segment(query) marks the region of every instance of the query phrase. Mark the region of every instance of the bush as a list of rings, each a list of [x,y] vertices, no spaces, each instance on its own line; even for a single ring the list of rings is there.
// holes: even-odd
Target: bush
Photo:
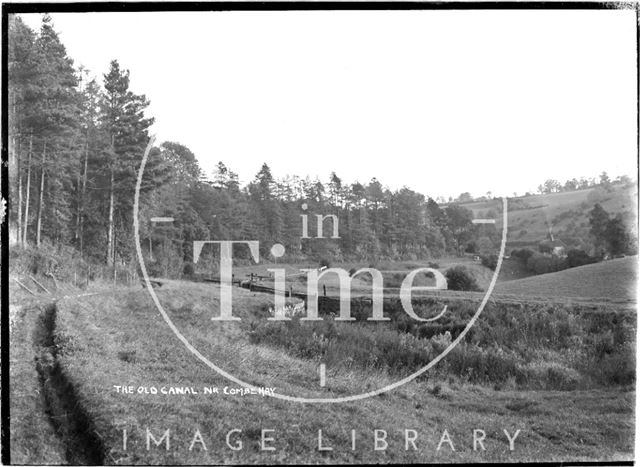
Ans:
[[[566,268],[566,263],[561,259],[557,257],[553,256],[548,256],[535,254],[529,258],[526,264],[528,270],[537,274],[542,274],[559,271]]]
[[[194,264],[190,262],[186,262],[183,267],[183,275],[188,277],[193,276],[194,272]]]
[[[322,269],[322,267],[331,268],[331,261],[326,258],[321,258],[319,262],[319,265]]]
[[[467,244],[465,250],[466,253],[470,253],[474,254],[478,252],[478,246],[476,242],[472,240],[468,243]]]
[[[353,366],[364,368],[380,368],[394,374],[410,371],[425,365],[435,357],[431,343],[427,340],[417,338],[410,334],[400,334],[391,329],[362,323],[345,326],[336,326],[334,320],[324,320],[308,325],[301,324],[297,316],[290,321],[284,322],[271,322],[259,320],[252,321],[249,334],[251,342],[286,348],[291,354],[301,358],[314,359],[321,358],[333,367],[349,368]]]
[[[448,269],[445,274],[447,280],[448,290],[471,291],[481,291],[474,276],[465,266],[456,266],[455,267]]]
[[[591,257],[587,253],[582,250],[578,249],[570,249],[567,253],[567,264],[569,268],[595,263],[596,259]]]
[[[429,262],[428,265],[429,268],[435,269],[439,269],[440,266],[439,265],[437,262]]]
[[[511,253],[511,257],[512,256],[520,260],[520,261],[526,265],[530,257],[533,256],[534,252],[532,250],[525,248],[517,250],[513,250]]]
[[[147,268],[148,274],[152,277],[162,277],[164,274],[164,269],[162,264],[158,261],[155,261],[147,263]]]
[[[491,270],[495,270],[497,266],[498,259],[497,255],[493,254],[489,255],[481,256],[481,264],[486,267],[490,268]]]

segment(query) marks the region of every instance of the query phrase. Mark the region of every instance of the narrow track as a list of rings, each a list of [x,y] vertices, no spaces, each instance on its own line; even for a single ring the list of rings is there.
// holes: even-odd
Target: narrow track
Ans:
[[[33,333],[34,345],[36,349],[36,367],[45,405],[45,411],[56,433],[65,447],[65,456],[68,463],[72,465],[103,465],[105,461],[104,455],[105,449],[92,421],[81,403],[75,388],[58,361],[58,348],[55,341],[55,330],[57,309],[55,303],[51,303],[41,308],[42,310]]]

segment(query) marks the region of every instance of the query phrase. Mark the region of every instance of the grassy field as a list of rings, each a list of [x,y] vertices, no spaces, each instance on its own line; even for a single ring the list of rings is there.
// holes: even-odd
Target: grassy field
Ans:
[[[481,289],[486,290],[493,275],[493,271],[469,257],[448,257],[430,261],[383,261],[375,263],[355,262],[344,262],[332,264],[332,267],[348,271],[356,269],[372,267],[379,270],[383,276],[385,289],[397,291],[407,273],[418,268],[432,267],[440,271],[444,274],[448,268],[461,265],[468,269],[473,275]],[[292,264],[288,263],[276,264],[260,264],[248,266],[234,266],[234,272],[237,279],[248,280],[251,273],[265,277],[270,276],[268,269],[273,268],[280,268],[286,271],[286,286],[287,290],[291,289],[294,293],[307,293],[306,279],[300,269],[316,269],[318,265],[310,262],[309,264]],[[354,295],[371,293],[371,279],[369,274],[356,275],[352,280],[352,290]],[[327,274],[322,276],[318,282],[321,292],[326,285],[328,295],[336,296],[339,291],[339,285],[338,276],[334,274]],[[515,272],[519,267],[515,266],[511,268],[507,267],[501,276],[506,280],[522,276],[521,271]],[[418,274],[414,282],[414,286],[425,286],[434,284],[434,280]],[[257,282],[258,285],[273,287],[273,280],[264,279]]]
[[[496,288],[496,293],[503,293],[524,296],[553,297],[585,297],[589,298],[608,297],[613,297],[635,303],[638,274],[638,256],[632,256],[569,269],[554,273],[550,273],[512,281],[500,283]]]
[[[104,463],[117,464],[426,462],[605,460],[632,459],[634,393],[629,384],[598,383],[596,374],[569,368],[581,355],[564,350],[589,347],[589,339],[599,339],[603,359],[618,355],[616,346],[629,345],[625,331],[636,322],[622,312],[580,313],[580,309],[511,305],[488,307],[473,339],[434,371],[391,392],[361,401],[330,405],[298,404],[257,395],[203,394],[204,387],[238,387],[204,366],[179,342],[157,312],[147,292],[137,287],[83,297],[69,296],[57,302],[54,327],[42,328],[42,322],[20,320],[19,329],[47,331],[55,344],[60,379],[74,388],[75,404],[72,415],[90,420],[90,430],[69,429],[60,431],[64,445],[88,445],[85,459],[99,455]],[[392,323],[358,331],[360,341],[353,341],[353,335],[315,337],[317,347],[286,347],[277,342],[277,334],[264,333],[271,296],[234,288],[234,313],[244,321],[220,324],[208,319],[217,309],[216,285],[169,281],[157,292],[169,315],[192,344],[222,368],[256,386],[274,387],[277,393],[311,397],[337,397],[375,389],[395,380],[421,361],[417,345],[436,347],[446,341],[446,325],[456,335],[455,319],[446,322],[441,334],[419,339]],[[379,358],[375,363],[340,351],[343,358],[327,364],[327,386],[319,386],[318,366],[321,356],[330,359],[332,339],[367,349]],[[398,358],[416,357],[403,369],[391,367],[382,361],[394,332]],[[193,387],[199,394],[137,394],[136,388]],[[157,440],[170,429],[170,449],[145,444],[147,427]],[[387,450],[374,450],[375,429],[387,431]],[[486,450],[473,450],[473,429],[484,430]],[[259,449],[263,428],[273,439],[274,452]],[[416,430],[416,449],[405,450],[405,430]],[[28,459],[21,436],[16,438],[11,451]],[[536,359],[518,361],[518,343]],[[232,429],[231,444],[241,440],[243,449],[231,450],[224,439]],[[512,452],[503,429],[511,435],[520,430]],[[331,446],[333,451],[318,451],[318,430],[322,430],[323,446]],[[446,429],[456,451],[446,442],[436,449]],[[198,429],[207,450],[198,442],[188,450]],[[13,338],[12,351],[30,353]],[[118,393],[114,386],[134,387],[134,393]],[[356,430],[356,450],[351,450],[351,430]],[[362,323],[340,323],[344,329],[354,329]],[[459,318],[470,309],[456,304]],[[87,442],[87,431],[96,432],[97,438]],[[127,447],[123,448],[123,430],[127,430]],[[529,380],[518,381],[517,375],[529,374]],[[477,375],[465,373],[464,368],[475,368]],[[488,368],[501,368],[503,373],[487,372]],[[489,342],[496,339],[502,351]],[[575,381],[562,375],[579,375]],[[559,318],[549,320],[553,311]],[[33,316],[42,316],[34,307]]]

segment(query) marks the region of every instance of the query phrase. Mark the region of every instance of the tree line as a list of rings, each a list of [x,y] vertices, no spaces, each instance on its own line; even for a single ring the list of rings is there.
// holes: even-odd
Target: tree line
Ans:
[[[9,16],[9,150],[11,198],[10,211],[12,237],[20,246],[71,245],[88,261],[135,266],[135,247],[133,237],[133,202],[137,173],[153,120],[146,112],[150,100],[130,90],[129,73],[114,59],[100,82],[85,69],[74,66],[48,15],[43,16],[40,31],[34,32],[16,15]],[[191,261],[193,240],[260,240],[262,257],[269,257],[270,247],[277,242],[286,246],[286,259],[418,259],[462,252],[472,240],[489,247],[498,241],[494,226],[471,224],[472,211],[453,204],[443,209],[434,200],[405,187],[393,192],[375,178],[368,183],[345,183],[334,171],[326,181],[295,176],[276,178],[265,162],[250,183],[241,187],[237,175],[221,161],[212,175],[206,177],[192,151],[178,142],[164,142],[151,150],[144,173],[139,214],[141,241],[146,259],[155,273],[178,273]],[[310,236],[314,237],[316,215],[335,215],[339,224],[339,239],[301,239],[301,214],[308,215]],[[153,224],[151,217],[167,215],[176,219],[170,224]],[[249,258],[246,248],[238,251],[237,258]],[[329,220],[324,231],[330,230]]]
[[[630,177],[626,175],[619,176],[614,179],[611,179],[607,172],[603,171],[597,179],[593,177],[589,178],[581,177],[579,180],[575,178],[570,179],[562,183],[554,179],[548,179],[543,184],[539,185],[537,189],[540,194],[545,194],[579,190],[596,187],[601,187],[607,190],[612,188],[613,185],[629,185],[634,183]]]
[[[8,93],[9,97],[9,164],[10,168],[12,235],[21,246],[30,243],[40,247],[45,239],[55,244],[71,244],[87,255],[97,255],[100,250],[104,260],[111,265],[116,257],[118,241],[124,239],[129,222],[127,213],[132,202],[131,185],[141,151],[148,139],[147,130],[154,120],[144,116],[144,110],[149,103],[147,99],[130,91],[128,71],[120,69],[117,61],[112,61],[102,87],[84,69],[76,69],[53,27],[50,16],[44,15],[39,33],[35,33],[16,16],[9,17]],[[155,164],[146,179],[160,177]]]
[[[555,179],[548,179],[537,187],[537,194],[548,194],[584,190],[590,188],[600,187],[609,191],[616,185],[629,186],[636,183],[627,175],[621,175],[612,179],[605,170],[597,178],[593,177],[586,177],[574,178],[561,182]],[[485,201],[495,199],[491,191],[487,191],[486,195],[474,197],[470,192],[464,192],[455,198],[449,197],[447,202],[466,203]],[[446,204],[447,200],[443,197],[437,197],[436,201]],[[534,196],[534,193],[526,192],[523,196],[527,197]],[[512,197],[517,198],[518,194],[514,192]]]

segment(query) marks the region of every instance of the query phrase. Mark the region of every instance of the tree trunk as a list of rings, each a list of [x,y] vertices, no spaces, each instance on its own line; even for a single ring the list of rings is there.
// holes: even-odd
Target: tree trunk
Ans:
[[[16,177],[19,177],[18,166],[17,147],[16,149],[17,134],[15,112],[15,95],[10,88],[8,95],[9,99],[8,111],[9,109],[8,130],[8,188],[8,199],[4,201],[11,203],[5,206],[4,221],[8,222],[9,230],[9,245],[20,244],[20,227],[19,223],[20,215],[20,205],[18,205],[17,214],[17,222],[14,217],[10,215],[10,207],[14,207],[12,201],[19,197],[14,191],[19,184],[16,183]]]
[[[80,252],[81,257],[83,257],[83,243],[84,221],[84,207],[86,192],[87,175],[88,163],[88,142],[85,147],[85,152],[84,169],[82,181],[82,189],[81,193],[82,207],[80,214],[79,242]]]
[[[29,216],[30,194],[31,165],[33,139],[33,135],[30,136],[29,145],[28,161],[27,172],[27,177],[25,199],[24,225],[23,230],[23,246],[27,246],[27,240],[28,228]]]
[[[79,244],[79,239],[81,212],[81,175],[80,169],[76,175],[76,215],[74,235],[74,240]]]
[[[20,167],[20,148],[17,148],[16,167],[16,171],[18,179],[18,191],[17,214],[17,241],[18,245],[22,245],[22,190],[22,177]]]
[[[40,186],[39,200],[38,209],[37,219],[36,242],[36,247],[39,247],[41,243],[41,233],[42,219],[44,196],[44,186],[46,170],[45,171],[46,153],[46,140],[44,144],[42,156],[42,164]]]
[[[113,265],[114,237],[114,167],[116,155],[115,154],[115,139],[113,133],[111,136],[111,157],[113,160],[111,161],[110,186],[109,212],[108,227],[107,264],[108,265]]]
[[[117,277],[117,270],[116,253],[116,249],[115,245],[116,241],[116,236],[115,229],[114,227],[113,242],[113,252],[112,256],[113,272],[113,278],[114,286],[116,285]]]
[[[113,255],[114,247],[113,243],[114,239],[114,224],[113,226],[114,218],[114,171],[112,167],[111,171],[110,184],[109,213],[108,224],[108,234],[107,257],[107,265],[113,265]]]

